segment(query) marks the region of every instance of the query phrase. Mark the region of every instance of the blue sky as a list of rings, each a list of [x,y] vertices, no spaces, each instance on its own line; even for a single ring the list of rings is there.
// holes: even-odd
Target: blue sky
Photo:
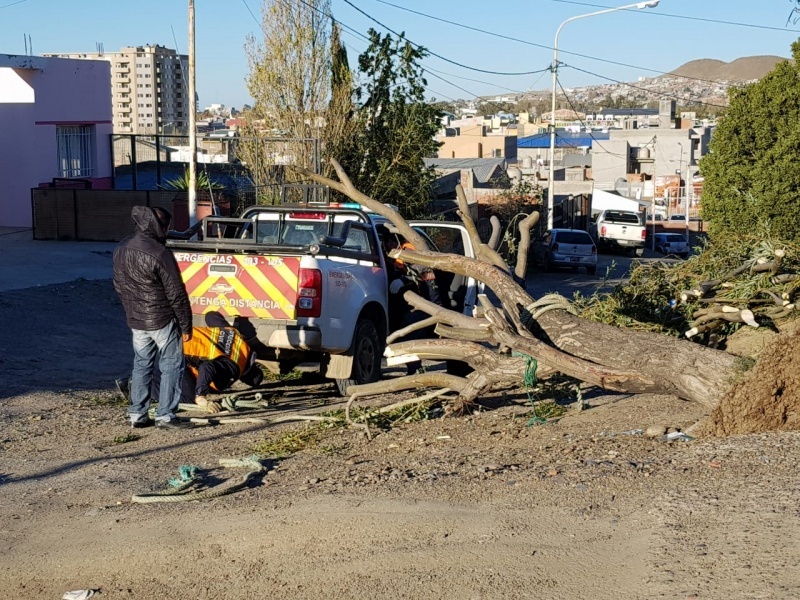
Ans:
[[[559,38],[560,61],[600,76],[625,81],[658,74],[645,69],[665,72],[695,58],[713,58],[728,61],[746,55],[790,55],[790,44],[800,37],[800,23],[785,25],[800,0],[662,0],[655,9],[618,12],[567,23]],[[569,17],[628,3],[609,0],[508,0],[502,3],[474,0],[351,0],[353,4],[395,31],[404,31],[409,39],[454,62],[488,71],[515,72],[544,70],[551,62],[553,51],[460,28],[456,23],[551,47],[557,26]],[[23,34],[31,35],[34,53],[94,51],[97,42],[102,42],[107,52],[124,46],[156,43],[187,52],[187,0],[69,0],[0,0],[0,53],[23,54]],[[197,39],[197,76],[201,107],[217,101],[237,108],[250,99],[245,84],[247,61],[243,47],[246,35],[260,32],[245,4],[259,15],[260,0],[196,1]],[[428,76],[429,94],[441,100],[537,89],[550,89],[548,74],[505,76],[474,72],[431,56],[424,65],[432,70]],[[378,26],[342,0],[332,0],[333,16],[359,33]],[[603,83],[603,78],[562,66],[560,77],[565,88]],[[352,65],[367,43],[354,34],[344,34]],[[678,18],[674,16],[745,23],[774,29],[762,29]],[[637,66],[632,68],[570,55],[566,51]],[[434,20],[390,6],[392,4],[439,18]]]

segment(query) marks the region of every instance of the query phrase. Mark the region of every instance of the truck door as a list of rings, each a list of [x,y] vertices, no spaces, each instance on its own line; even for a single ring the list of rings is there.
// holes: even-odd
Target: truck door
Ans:
[[[388,292],[385,271],[380,262],[380,250],[371,227],[365,223],[354,221],[352,215],[334,215],[333,220],[332,237],[339,238],[344,237],[344,244],[340,246],[341,250],[347,251],[351,256],[342,256],[332,252],[326,257],[323,286],[325,299],[322,309],[322,316],[330,325],[331,339],[323,339],[326,348],[343,351],[350,347],[361,309],[369,304],[381,307],[383,323],[375,323],[376,329],[386,331],[388,325],[385,309],[388,303]],[[347,221],[351,222],[349,227],[344,227]],[[326,253],[324,248],[319,254]]]

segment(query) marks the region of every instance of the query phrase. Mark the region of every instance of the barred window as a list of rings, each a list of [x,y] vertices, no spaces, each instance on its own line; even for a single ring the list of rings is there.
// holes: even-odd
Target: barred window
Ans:
[[[94,147],[94,125],[83,125],[81,126],[56,126],[57,144],[58,176],[64,178],[92,177],[93,173]]]

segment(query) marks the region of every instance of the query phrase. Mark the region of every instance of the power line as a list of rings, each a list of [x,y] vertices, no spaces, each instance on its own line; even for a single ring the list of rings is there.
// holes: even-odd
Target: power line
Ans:
[[[330,14],[325,12],[313,5],[303,0],[299,0],[300,2],[327,17],[342,27],[344,31],[368,42],[371,42],[370,38],[361,33],[337,19]],[[435,70],[422,65],[423,71],[428,71],[431,75],[456,88],[472,96],[477,97],[477,95],[470,91],[453,83],[450,81],[439,76],[434,73]],[[242,0],[243,3],[254,21],[265,34],[266,34],[262,24],[251,9],[246,0]],[[503,88],[490,83],[476,80],[471,80],[473,81],[496,87],[510,91],[514,91],[514,93],[522,93],[515,90],[508,90],[508,88]],[[540,70],[531,72],[532,74],[539,73],[543,75],[550,71],[550,67]],[[454,62],[432,53],[431,55],[444,60],[447,62]],[[465,79],[469,79],[461,77],[445,73],[448,75]],[[400,35],[388,28],[387,29],[396,35]],[[500,106],[495,103],[488,103],[493,104],[496,107]],[[382,28],[386,26],[381,24]],[[413,45],[417,45],[409,41]],[[449,97],[442,95],[444,97],[449,98]],[[464,67],[469,69],[471,67]],[[437,72],[441,73],[443,72],[439,71]]]
[[[28,0],[17,0],[16,2],[12,2],[12,3],[1,6],[0,5],[0,9],[2,9],[17,5],[27,1]]]
[[[771,26],[753,24],[715,19],[674,14],[659,12],[646,11],[645,13],[654,16],[661,16],[671,18],[688,20],[711,23],[750,28],[774,31],[788,32],[796,34],[800,31],[790,29]],[[608,6],[572,0],[547,0],[553,2],[590,7],[602,9],[613,8]],[[632,9],[627,9],[633,12],[639,12]]]
[[[621,158],[627,158],[624,154],[616,153],[610,151],[599,143],[591,134],[588,127],[581,117],[579,113],[572,102],[570,98],[567,94],[560,81],[558,81],[558,85],[577,118],[583,127],[587,130],[594,141],[602,150],[608,154]]]
[[[541,44],[468,25],[451,20],[438,17],[395,4],[386,0],[374,0],[377,2],[414,14],[437,21],[472,31],[478,32],[487,35],[519,43],[552,51],[555,49],[551,46]],[[579,57],[604,63],[636,69],[683,79],[693,80],[716,84],[723,83],[718,81],[695,77],[674,74],[664,71],[612,60],[560,49],[560,53]]]
[[[345,3],[361,14],[388,31],[396,35],[405,39],[410,44],[418,49],[422,49],[429,54],[456,66],[478,72],[496,75],[507,76],[517,76],[538,74],[543,71],[507,72],[502,72],[487,70],[469,66],[447,58],[424,47],[417,44],[406,38],[404,34],[399,33],[376,19],[366,12],[358,7],[349,0],[341,0]]]
[[[570,65],[562,63],[561,66],[568,67],[580,72],[594,76],[609,81],[648,93],[670,99],[679,100],[686,102],[690,102],[702,105],[724,109],[728,108],[727,106],[706,102],[690,97],[682,97],[675,95],[662,93],[621,81]]]

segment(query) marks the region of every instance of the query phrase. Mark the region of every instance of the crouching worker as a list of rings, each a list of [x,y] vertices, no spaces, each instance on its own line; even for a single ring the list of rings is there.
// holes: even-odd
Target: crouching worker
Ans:
[[[263,382],[263,373],[255,362],[256,355],[237,329],[229,325],[223,316],[217,312],[207,313],[205,318],[206,326],[192,328],[192,339],[183,343],[183,351],[185,366],[180,386],[180,402],[186,404],[194,403],[211,413],[221,412],[220,403],[208,400],[207,395],[211,392],[222,392],[238,380],[253,388]],[[156,368],[151,382],[150,394],[151,398],[158,398],[160,391],[160,371]],[[130,401],[130,379],[119,379],[116,384],[121,393]]]
[[[207,395],[211,392],[221,392],[238,380],[251,387],[258,386],[263,380],[263,373],[255,362],[255,354],[237,329],[229,325],[220,312],[207,313],[205,320],[207,327],[194,327],[192,338],[183,345],[186,367],[182,388],[182,397],[204,408],[209,414],[221,411],[220,403],[208,400]]]

